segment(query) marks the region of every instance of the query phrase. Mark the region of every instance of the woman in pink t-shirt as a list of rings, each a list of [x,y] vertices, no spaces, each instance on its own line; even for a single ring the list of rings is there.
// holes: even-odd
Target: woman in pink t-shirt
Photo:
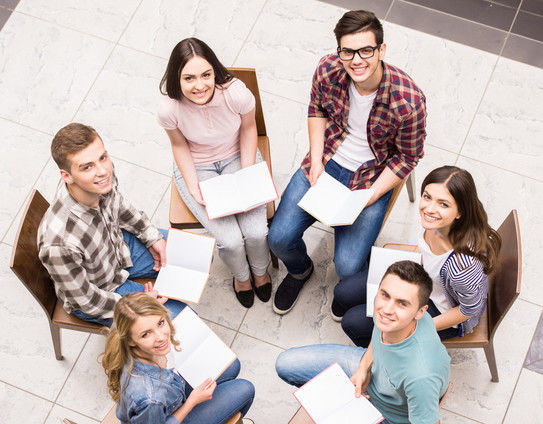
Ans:
[[[272,287],[267,269],[269,262],[269,250],[267,242],[268,231],[265,205],[245,213],[209,220],[199,188],[199,181],[235,172],[262,160],[257,150],[257,131],[255,117],[255,98],[243,82],[237,79],[221,64],[212,50],[203,42],[195,38],[188,38],[177,44],[172,51],[165,74],[160,83],[161,93],[165,95],[160,102],[158,113],[158,121],[170,138],[174,159],[174,176],[177,188],[189,209],[210,234],[216,238],[220,256],[233,274],[233,288],[240,303],[247,308],[253,305],[255,293],[264,303],[270,299]]]

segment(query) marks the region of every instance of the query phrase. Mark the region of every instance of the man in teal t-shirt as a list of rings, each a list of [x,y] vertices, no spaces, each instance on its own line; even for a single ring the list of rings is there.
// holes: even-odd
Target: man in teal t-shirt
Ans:
[[[359,396],[367,391],[371,401],[390,424],[433,424],[439,422],[439,400],[449,385],[450,359],[438,336],[432,319],[426,311],[428,299],[432,289],[432,281],[422,266],[410,261],[401,261],[390,266],[382,279],[374,304],[374,327],[371,344],[367,348],[338,345],[317,345],[289,349],[278,357],[276,364],[277,373],[285,381],[299,387],[336,361],[343,368],[355,386],[355,395]]]

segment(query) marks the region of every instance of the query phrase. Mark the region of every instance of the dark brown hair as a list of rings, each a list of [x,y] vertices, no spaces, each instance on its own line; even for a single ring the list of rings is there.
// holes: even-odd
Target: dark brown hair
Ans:
[[[362,10],[355,11],[350,11],[345,13],[337,23],[334,29],[334,33],[336,38],[338,47],[340,47],[340,40],[345,35],[368,31],[372,32],[375,36],[376,44],[379,45],[383,43],[384,35],[383,28],[381,23],[374,13]]]
[[[428,302],[433,287],[433,283],[431,278],[425,269],[421,265],[409,260],[404,260],[396,262],[389,266],[383,277],[383,279],[390,274],[398,276],[402,280],[415,285],[419,288],[419,292],[418,296],[419,300],[419,308],[425,306]]]
[[[501,245],[501,238],[497,232],[489,226],[486,212],[478,197],[474,180],[469,172],[455,166],[443,166],[430,172],[423,181],[421,188],[421,196],[428,184],[444,184],[456,203],[460,217],[454,221],[450,228],[449,239],[455,252],[472,256],[482,262],[486,274],[490,273],[494,268]]]
[[[170,58],[164,75],[161,80],[159,87],[161,93],[175,100],[181,100],[183,96],[180,83],[181,72],[189,60],[196,56],[201,57],[210,63],[213,69],[215,76],[215,85],[220,86],[235,78],[221,63],[211,48],[204,42],[196,38],[187,38],[178,43],[171,52]]]
[[[54,160],[60,169],[70,172],[71,166],[68,156],[75,154],[84,149],[95,141],[96,138],[100,138],[95,129],[86,125],[78,123],[72,123],[59,130],[53,139],[51,146],[51,153]]]

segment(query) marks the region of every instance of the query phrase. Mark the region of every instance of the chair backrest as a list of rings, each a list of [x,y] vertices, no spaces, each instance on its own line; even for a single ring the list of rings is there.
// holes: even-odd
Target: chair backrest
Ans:
[[[37,235],[38,228],[42,218],[49,206],[48,202],[37,190],[33,190],[29,200],[23,213],[23,217],[19,226],[16,236],[10,263],[10,267],[12,270],[31,293],[41,306],[51,321],[53,314],[57,298],[52,281],[49,274],[41,262],[38,256]]]
[[[267,135],[266,129],[261,102],[256,73],[254,68],[243,68],[229,67],[228,70],[244,83],[249,89],[255,97],[255,109],[256,107],[255,115],[257,126],[257,131],[259,136],[263,135]]]
[[[521,280],[521,247],[520,234],[517,211],[513,209],[497,230],[502,239],[502,245],[498,256],[496,269],[492,274],[489,279],[488,311],[489,315],[489,335],[492,338],[499,324],[510,308],[520,292]]]

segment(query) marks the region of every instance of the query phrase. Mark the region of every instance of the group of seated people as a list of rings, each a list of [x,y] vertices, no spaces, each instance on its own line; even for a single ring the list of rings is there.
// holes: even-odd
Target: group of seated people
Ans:
[[[371,11],[349,11],[342,16],[334,29],[338,52],[322,57],[314,74],[308,112],[309,152],[286,187],[268,233],[265,205],[251,211],[209,220],[198,182],[235,171],[263,161],[258,151],[254,95],[220,63],[214,52],[196,37],[183,40],[174,47],[159,88],[163,95],[156,117],[171,141],[175,184],[188,208],[216,241],[220,256],[231,272],[234,295],[245,308],[253,306],[255,294],[262,302],[270,301],[273,291],[269,272],[270,250],[283,262],[288,272],[274,292],[273,311],[284,315],[292,309],[315,268],[302,237],[316,219],[296,205],[324,171],[352,190],[374,188],[374,195],[352,225],[334,227],[334,263],[340,282],[335,286],[331,314],[356,346],[322,345],[293,348],[282,353],[275,364],[278,375],[288,383],[299,387],[336,361],[351,378],[356,396],[366,395],[390,423],[434,423],[439,421],[438,403],[449,384],[449,357],[440,340],[472,332],[485,308],[489,273],[494,267],[501,243],[499,235],[490,227],[469,171],[446,165],[429,172],[422,184],[419,208],[422,228],[417,242],[423,265],[407,261],[394,263],[382,278],[374,305],[374,318],[366,318],[366,284],[369,254],[381,227],[394,187],[409,175],[423,154],[426,120],[425,95],[407,74],[383,61],[386,53],[382,25]],[[62,179],[54,199],[40,224],[38,239],[40,258],[52,277],[59,300],[67,312],[79,318],[111,327],[102,363],[108,377],[109,393],[118,404],[117,415],[122,423],[223,423],[238,410],[246,414],[254,398],[254,385],[237,377],[241,366],[237,359],[216,381],[208,380],[198,387],[190,387],[168,362],[168,353],[179,346],[171,320],[187,305],[160,296],[151,283],[140,285],[133,278],[154,278],[166,262],[165,231],[158,229],[119,192],[114,166],[98,133],[90,126],[73,122],[57,132],[50,147]]]

